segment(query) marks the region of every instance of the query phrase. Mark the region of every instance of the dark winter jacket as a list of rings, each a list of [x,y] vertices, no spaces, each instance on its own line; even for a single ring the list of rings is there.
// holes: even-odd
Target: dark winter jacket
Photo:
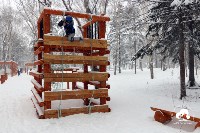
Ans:
[[[75,30],[73,26],[73,22],[71,21],[72,22],[68,22],[61,20],[58,24],[58,26],[62,27],[63,25],[66,33],[66,35],[68,35],[76,32],[75,31]]]

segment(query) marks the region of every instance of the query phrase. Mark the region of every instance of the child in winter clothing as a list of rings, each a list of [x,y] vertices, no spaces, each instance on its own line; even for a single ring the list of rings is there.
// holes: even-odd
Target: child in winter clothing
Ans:
[[[63,25],[64,27],[64,29],[66,33],[66,37],[69,39],[67,40],[74,41],[75,31],[74,27],[72,26],[74,25],[73,18],[72,17],[68,15],[68,16],[65,17],[67,18],[63,18],[58,24],[58,26],[62,27]]]

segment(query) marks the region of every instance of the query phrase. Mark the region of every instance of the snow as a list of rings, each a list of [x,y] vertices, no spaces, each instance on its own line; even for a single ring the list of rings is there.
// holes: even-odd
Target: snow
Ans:
[[[124,70],[121,74],[113,75],[113,71],[110,71],[111,76],[109,80],[111,87],[109,94],[112,100],[108,103],[111,109],[111,113],[94,113],[89,115],[87,114],[79,114],[56,119],[39,119],[36,117],[36,113],[31,100],[32,95],[31,90],[33,86],[31,82],[32,77],[23,73],[19,76],[10,77],[5,83],[0,85],[0,119],[1,117],[0,126],[0,132],[5,133],[53,133],[57,132],[60,133],[64,132],[77,133],[146,133],[187,133],[193,131],[195,124],[189,121],[183,122],[175,119],[166,125],[159,123],[154,120],[154,112],[150,108],[151,106],[177,112],[178,113],[183,107],[188,109],[190,116],[200,117],[200,102],[199,98],[200,94],[198,89],[187,90],[188,97],[184,100],[179,100],[179,68],[169,69],[165,71],[161,71],[160,69],[155,69],[155,79],[150,79],[150,73],[148,69],[144,69],[144,71],[138,70],[136,75],[132,70]],[[196,129],[193,133],[199,133],[200,129]],[[199,81],[199,77],[196,75],[196,81]]]
[[[195,1],[193,0],[174,0],[171,4],[171,6],[180,6],[182,4],[187,5],[192,3],[193,2]]]

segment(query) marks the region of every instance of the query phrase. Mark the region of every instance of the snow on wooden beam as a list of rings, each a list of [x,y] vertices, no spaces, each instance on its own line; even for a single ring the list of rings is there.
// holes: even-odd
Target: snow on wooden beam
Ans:
[[[100,112],[104,113],[105,112],[110,112],[110,107],[109,109],[108,105],[97,105],[89,107],[76,108],[62,109],[59,111],[60,110],[55,110],[49,109],[44,111],[45,117],[46,118],[57,118],[61,116],[58,116],[59,112],[62,114],[59,114],[63,117],[76,114],[80,114],[81,113],[86,114]]]
[[[39,105],[38,105],[37,101],[34,96],[31,98],[31,99],[33,103],[35,108],[36,108],[36,111],[38,115],[39,119],[44,119],[44,113]]]
[[[43,78],[43,75],[44,74],[40,73],[34,71],[30,71],[29,74],[30,75],[34,77],[41,78],[39,79]]]
[[[44,102],[37,92],[35,88],[32,88],[31,90],[36,100],[40,107],[43,107],[44,106]]]
[[[95,87],[100,88],[100,82],[98,81],[89,81],[89,84],[92,85],[97,86]],[[110,84],[106,83],[106,88],[110,89]]]
[[[34,65],[43,65],[44,61],[43,63],[43,60],[38,60],[34,62]]]
[[[78,99],[93,98],[98,98],[102,97],[107,98],[108,96],[108,89],[106,88],[99,88],[101,89],[91,90],[79,90],[63,91],[53,92],[49,91],[45,91],[44,94],[44,101],[60,100],[74,99]]]
[[[76,40],[72,42],[67,40],[67,38],[65,37],[56,36],[44,35],[44,45],[51,45],[56,46],[56,45],[60,46],[77,48],[81,49],[79,48],[91,48],[91,47],[95,49],[106,49],[108,47],[107,40],[99,39],[92,39],[84,38],[82,41]]]
[[[37,91],[38,92],[40,93],[44,91],[44,88],[34,79],[31,80],[31,81],[33,84]]]

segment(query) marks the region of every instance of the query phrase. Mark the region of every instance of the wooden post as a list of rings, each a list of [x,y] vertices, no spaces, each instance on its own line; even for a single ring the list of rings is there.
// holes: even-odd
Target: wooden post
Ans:
[[[99,39],[104,38],[105,38],[106,26],[106,22],[105,21],[101,21],[100,23],[99,21],[99,31],[98,29],[99,33]]]
[[[50,16],[49,14],[45,14],[45,11],[44,13],[43,24],[44,34],[46,34],[50,32]],[[44,90],[47,91],[51,91],[51,82],[44,82]],[[51,73],[50,64],[44,64],[44,73]],[[45,98],[44,100],[45,104],[44,109],[47,110],[45,109],[50,109],[51,107],[51,102],[49,101],[45,101]],[[48,46],[45,46],[44,53],[50,53],[50,50]]]

